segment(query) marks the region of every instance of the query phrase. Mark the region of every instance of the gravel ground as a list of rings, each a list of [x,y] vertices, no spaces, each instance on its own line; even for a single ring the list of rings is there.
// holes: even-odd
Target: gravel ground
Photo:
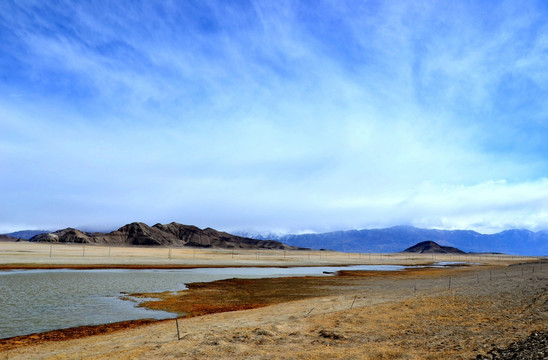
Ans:
[[[478,354],[475,359],[479,360],[483,360],[487,359],[492,360],[508,360],[512,359],[535,360],[543,360],[548,359],[548,333],[544,332],[537,332],[535,331],[526,339],[522,341],[514,342],[507,347],[503,349],[495,347],[487,353],[489,355]]]

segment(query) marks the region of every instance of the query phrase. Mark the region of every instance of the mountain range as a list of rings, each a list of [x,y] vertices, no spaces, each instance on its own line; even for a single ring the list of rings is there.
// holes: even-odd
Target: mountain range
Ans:
[[[49,232],[45,230],[20,230],[22,231],[18,231],[2,235],[0,236],[8,236],[12,238],[19,239],[29,240],[31,238],[36,235],[37,235]]]
[[[487,253],[503,253],[521,255],[548,255],[548,231],[534,232],[522,229],[514,229],[492,234],[483,234],[470,230],[441,230],[417,228],[410,226],[397,226],[389,228],[339,231],[315,234],[288,235],[237,233],[233,235],[208,228],[203,230],[193,226],[172,223],[167,225],[157,224],[151,227],[141,223],[132,223],[110,233],[92,233],[69,228],[50,233],[44,231],[28,230],[6,234],[0,238],[3,241],[14,241],[19,238],[34,241],[109,243],[118,244],[210,246],[230,248],[231,247],[254,248],[283,248],[289,246],[301,248],[326,249],[349,252],[398,252],[424,241],[435,241],[441,245],[459,248],[466,252]],[[258,240],[265,241],[253,243]]]
[[[298,249],[298,247],[288,246],[278,241],[253,239],[229,234],[209,228],[203,229],[189,225],[185,225],[173,222],[165,225],[157,224],[152,226],[139,222],[134,222],[109,233],[95,232],[87,232],[72,228],[68,228],[49,233],[42,233],[31,237],[28,241],[35,242],[68,243],[86,243],[118,245],[170,246],[214,247],[219,248],[258,249]]]
[[[289,245],[317,249],[321,248],[347,252],[373,252],[377,253],[392,252],[398,252],[420,242],[427,241],[435,241],[441,245],[455,247],[467,252],[488,253],[503,253],[521,255],[548,255],[548,231],[533,232],[528,230],[520,229],[508,230],[494,234],[483,234],[470,230],[442,230],[417,228],[410,226],[396,226],[389,228],[339,231],[315,234],[288,235],[278,236],[269,233],[268,238],[277,240]],[[238,235],[262,239],[263,235],[240,233]]]

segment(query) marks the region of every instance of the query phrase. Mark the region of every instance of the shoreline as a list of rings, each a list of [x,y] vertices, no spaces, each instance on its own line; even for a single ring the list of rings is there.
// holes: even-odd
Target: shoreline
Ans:
[[[0,339],[0,350],[13,348],[51,341],[61,341],[114,332],[158,322],[174,320],[173,318],[165,319],[136,319],[104,324],[88,325],[57,329],[41,332],[19,335]],[[93,266],[85,265],[64,265],[60,264],[52,265],[45,265],[29,264],[25,266],[13,266],[9,265],[0,265],[0,271],[11,270],[44,270],[67,269],[71,270],[122,269],[140,270],[155,269],[182,269],[205,268],[268,268],[272,267],[279,268],[292,268],[298,266],[247,266],[243,265],[237,266],[211,266],[159,265],[155,266],[147,265],[106,265],[97,264]],[[178,315],[177,318],[186,318],[221,312],[243,310],[257,307],[251,306],[228,309],[222,304],[209,308],[207,312],[199,315],[182,315],[167,306],[146,306],[152,302],[148,301],[137,306],[155,310],[165,311]],[[208,282],[200,282],[187,284],[187,289],[178,292],[179,294],[186,293],[192,288],[198,286],[206,291],[210,288],[214,288],[215,284],[233,280],[244,281],[244,279],[235,278]],[[325,276],[284,276],[286,277],[249,279],[245,280],[254,283],[267,281],[273,279],[284,281],[289,279],[321,278]],[[380,276],[415,269],[407,269],[389,271],[381,270],[371,270],[363,271],[372,276]],[[122,295],[122,299],[127,296],[132,297],[159,298],[162,293],[133,293]],[[329,265],[343,268],[356,266],[345,264],[343,265]],[[360,270],[344,270],[340,273],[361,272]],[[325,267],[325,265],[310,265],[306,267]],[[232,290],[237,293],[237,288]],[[165,293],[172,293],[170,290]]]
[[[341,276],[352,277],[376,277],[396,275],[402,276],[413,275],[430,270],[439,271],[448,270],[455,267],[434,268],[429,267],[415,268],[408,268],[398,271],[387,271],[377,270],[361,271],[343,270],[333,276],[320,277],[316,276],[301,276],[272,278],[242,279],[238,278],[186,284],[188,289],[176,292],[177,296],[184,292],[187,297],[193,298],[188,302],[191,306],[201,304],[204,300],[199,296],[189,296],[189,292],[197,288],[201,291],[208,292],[220,285],[232,283],[232,288],[228,291],[234,294],[250,292],[249,288],[255,288],[257,284],[272,281],[280,284],[308,279],[323,283],[323,279],[336,279]],[[176,318],[166,319],[141,319],[94,325],[85,325],[10,337],[0,339],[0,351],[49,342],[72,340],[97,335],[102,335],[160,322],[172,321]],[[289,301],[295,299],[287,299],[283,301],[273,302],[266,304],[264,300],[260,305],[254,304],[236,308],[232,307],[227,308],[225,303],[221,301],[198,314],[177,315],[176,319],[181,319],[225,312],[251,309]],[[146,301],[137,306],[154,310],[160,310],[177,314],[178,310],[173,308],[173,300],[170,305],[160,301]],[[136,293],[128,294],[126,296],[161,299],[162,295],[173,294],[170,290],[162,293]],[[156,267],[132,265],[128,265],[123,269],[164,269],[164,267]],[[69,269],[88,270],[86,269],[112,269],[110,267],[92,267],[75,265]],[[65,269],[65,267],[58,267],[54,265],[50,267],[15,268],[18,269]],[[230,266],[207,266],[211,268],[226,268]],[[206,266],[198,267],[185,267],[182,269],[195,268],[206,268]],[[247,283],[247,289],[242,290],[241,285]],[[321,295],[315,294],[307,297],[315,297]],[[0,266],[0,270],[7,269]],[[120,267],[113,267],[114,270]],[[344,265],[344,267],[353,265]],[[247,266],[238,266],[242,268]]]
[[[134,264],[92,264],[88,265],[66,264],[0,264],[0,271],[17,270],[59,270],[63,269],[72,270],[107,270],[114,269],[143,270],[157,270],[198,269],[213,268],[217,269],[228,268],[296,268],[301,267],[305,268],[320,267],[349,267],[369,264],[344,264],[330,263],[328,264],[303,264],[281,265],[213,265],[199,264],[193,265],[175,264],[171,265],[157,264],[146,264],[142,265]],[[373,264],[372,266],[382,265],[409,266],[414,266],[409,264],[399,263],[393,263],[389,264]],[[432,263],[420,264],[416,266],[431,266],[437,263]]]
[[[502,348],[515,341],[526,338],[532,331],[547,331],[548,311],[545,305],[548,300],[548,266],[541,266],[537,264],[523,264],[519,267],[499,266],[478,266],[413,269],[405,272],[344,272],[339,276],[315,278],[241,279],[223,280],[213,283],[196,283],[190,302],[203,303],[204,296],[234,304],[240,301],[263,306],[246,310],[212,313],[201,316],[178,318],[181,333],[177,332],[175,319],[138,323],[134,321],[90,328],[85,327],[66,329],[26,338],[11,338],[11,345],[4,343],[0,353],[11,359],[67,359],[74,358],[113,359],[144,359],[212,358],[287,359],[326,358],[352,359],[361,358],[451,359],[474,358],[480,354],[487,354],[494,346]],[[275,299],[274,304],[261,304],[262,299]],[[284,302],[276,302],[281,294],[286,297]]]
[[[179,348],[183,345],[192,358],[210,357],[222,351],[222,358],[249,358],[264,359],[276,354],[282,359],[322,356],[349,359],[359,357],[363,351],[395,358],[408,354],[410,359],[430,358],[434,359],[453,358],[462,353],[471,358],[473,348],[485,353],[494,344],[502,346],[534,330],[546,330],[547,312],[539,307],[548,295],[547,258],[492,255],[461,256],[436,254],[372,254],[366,257],[360,254],[330,253],[320,259],[317,252],[282,253],[278,252],[241,252],[237,254],[209,250],[172,252],[176,259],[168,259],[167,249],[148,249],[152,254],[136,249],[118,249],[111,257],[99,256],[107,250],[94,246],[95,253],[87,249],[82,257],[83,247],[53,246],[55,256],[50,257],[51,246],[4,246],[0,243],[0,270],[63,269],[87,270],[100,269],[154,269],[302,267],[370,265],[423,265],[445,261],[470,263],[443,268],[427,267],[407,269],[403,271],[361,271],[341,270],[337,276],[246,279],[229,279],[206,283],[193,283],[183,292],[129,294],[144,297],[154,296],[157,300],[144,302],[140,306],[188,314],[177,318],[183,331],[179,341],[175,331],[175,319],[141,319],[108,324],[83,326],[0,339],[0,354],[9,353],[9,359],[44,359],[86,357],[98,359],[147,359],[151,357],[173,359],[182,357]]]
[[[336,288],[357,279],[394,278],[417,277],[440,277],[455,273],[471,272],[498,267],[491,265],[452,265],[444,267],[428,267],[408,268],[398,271],[370,270],[366,271],[354,270],[341,270],[333,276],[320,277],[316,276],[304,276],[269,278],[247,279],[238,278],[194,283],[187,284],[187,289],[175,292],[169,291],[158,293],[138,293],[126,294],[133,297],[153,298],[157,300],[146,301],[137,306],[179,314],[175,318],[161,319],[141,319],[94,325],[86,325],[16,336],[0,339],[0,351],[4,351],[46,343],[80,339],[98,335],[104,335],[145,326],[155,323],[160,323],[220,313],[254,309],[293,301],[332,295],[337,292],[329,291],[323,293],[318,289],[329,286]],[[298,290],[301,294],[304,287],[311,292],[306,295],[294,296],[290,294],[276,298],[270,293],[258,296],[251,292],[257,292],[259,288],[274,289],[274,285],[280,293]],[[127,269],[163,269],[166,267],[151,267],[147,265],[127,265]],[[235,305],[233,299],[243,296],[244,304]],[[71,269],[91,269],[87,266],[75,266]],[[212,292],[220,289],[222,293],[212,297]],[[207,266],[211,268],[225,268],[229,266]],[[179,300],[184,292],[184,301]],[[45,269],[40,266],[32,269]],[[109,269],[112,267],[99,267],[103,269]],[[203,293],[207,294],[207,301],[204,297]],[[56,265],[50,269],[57,269]],[[253,301],[249,302],[250,297]],[[213,304],[204,304],[208,302]]]

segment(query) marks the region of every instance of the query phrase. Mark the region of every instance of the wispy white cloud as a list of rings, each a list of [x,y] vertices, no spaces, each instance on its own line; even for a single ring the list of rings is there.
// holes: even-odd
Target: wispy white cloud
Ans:
[[[518,8],[510,2],[500,6],[457,3],[371,2],[356,4],[323,1],[306,7],[292,2],[252,2],[244,6],[213,1],[191,3],[126,3],[3,5],[0,26],[13,28],[2,49],[6,55],[0,61],[17,70],[2,74],[0,110],[0,165],[10,173],[0,177],[0,200],[12,206],[1,211],[0,231],[15,224],[115,226],[128,221],[178,221],[231,229],[323,230],[406,223],[429,227],[473,227],[487,230],[518,226],[539,229],[546,226],[543,189],[548,165],[544,159],[548,130],[545,126],[547,79],[543,62],[548,46],[543,5],[534,3]]]

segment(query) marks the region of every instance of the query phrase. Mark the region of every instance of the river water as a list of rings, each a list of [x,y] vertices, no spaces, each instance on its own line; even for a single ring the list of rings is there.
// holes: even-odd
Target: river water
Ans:
[[[175,317],[175,314],[137,307],[135,301],[121,300],[127,293],[176,291],[185,289],[187,283],[212,281],[233,278],[255,278],[310,275],[325,276],[324,272],[335,272],[343,267],[297,267],[295,268],[211,268],[171,270],[39,270],[22,270],[0,271],[0,339],[20,335],[85,325],[93,325],[148,318],[162,319]],[[360,270],[402,270],[403,266],[379,265],[362,265],[343,268]]]

